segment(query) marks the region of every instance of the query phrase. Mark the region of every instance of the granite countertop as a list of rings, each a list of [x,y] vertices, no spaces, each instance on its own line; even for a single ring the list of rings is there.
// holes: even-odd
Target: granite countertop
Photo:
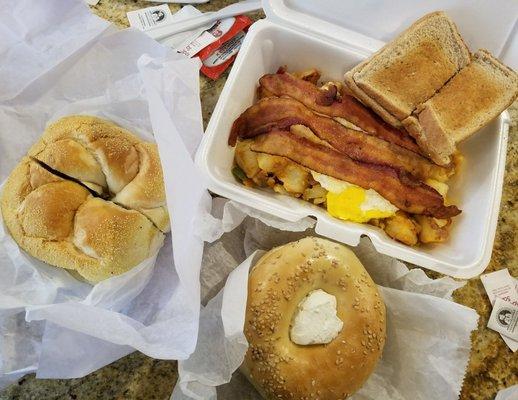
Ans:
[[[135,352],[83,378],[67,380],[37,380],[30,374],[0,393],[0,400],[29,399],[45,400],[58,399],[115,399],[136,400],[169,399],[177,377],[176,362],[172,361],[154,360],[140,353]],[[493,399],[497,391],[503,388],[518,384],[518,357],[511,352],[497,333],[486,328],[491,307],[480,280],[479,278],[469,280],[465,286],[454,293],[454,301],[475,309],[480,316],[478,329],[472,334],[472,352],[460,399],[465,400],[480,400]],[[486,272],[508,267],[512,276],[518,276],[518,213],[516,207],[518,195],[518,100],[510,109],[512,123],[509,138],[504,184],[498,226],[491,261]],[[91,9],[100,16],[111,21],[121,28],[128,26],[125,12],[150,6],[150,2],[129,0],[102,0]],[[218,81],[212,81],[202,76],[200,83],[204,122],[206,126],[228,73],[225,73]],[[209,3],[197,6],[202,12],[220,9],[233,0],[213,0]],[[171,10],[175,13],[181,6],[170,4]],[[261,13],[252,14],[253,19],[261,18]]]

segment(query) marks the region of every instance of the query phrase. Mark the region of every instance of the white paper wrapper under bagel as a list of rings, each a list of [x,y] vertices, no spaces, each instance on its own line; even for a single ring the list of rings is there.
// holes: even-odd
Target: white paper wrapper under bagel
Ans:
[[[409,269],[398,260],[378,254],[367,239],[363,239],[357,248],[352,248],[379,287],[387,308],[387,339],[383,355],[375,371],[360,390],[351,399],[366,400],[384,399],[389,400],[454,400],[459,396],[469,357],[471,345],[470,334],[477,326],[478,316],[474,310],[451,301],[452,292],[465,284],[448,277],[434,280],[427,277],[421,269]],[[204,300],[211,299],[201,313],[199,338],[196,349],[189,359],[179,362],[179,378],[172,396],[173,400],[195,399],[200,400],[261,399],[247,379],[237,371],[247,350],[247,342],[243,332],[249,271],[263,251],[314,233],[306,220],[299,223],[286,223],[265,215],[255,215],[255,219],[245,217],[248,209],[238,204],[216,198],[214,211],[220,219],[205,224],[203,235],[209,238],[230,230],[245,219],[239,227],[216,242],[206,247],[201,275]],[[279,228],[297,232],[281,231],[271,226]]]
[[[210,197],[196,171],[192,158],[203,132],[199,94],[199,63],[162,46],[142,33],[132,30],[118,31],[107,22],[93,15],[82,0],[16,1],[1,2],[0,51],[2,62],[0,70],[0,182],[4,181],[12,169],[42,133],[47,123],[66,115],[76,113],[96,115],[114,121],[146,140],[158,142],[165,179],[169,213],[173,222],[172,230],[158,256],[147,260],[127,273],[92,286],[75,279],[64,270],[46,265],[22,252],[0,222],[0,387],[26,373],[36,371],[39,378],[70,378],[83,376],[135,350],[156,358],[179,359],[188,357],[195,347],[200,306],[199,293],[199,274],[204,243],[192,234],[192,220],[194,216],[211,209]]]

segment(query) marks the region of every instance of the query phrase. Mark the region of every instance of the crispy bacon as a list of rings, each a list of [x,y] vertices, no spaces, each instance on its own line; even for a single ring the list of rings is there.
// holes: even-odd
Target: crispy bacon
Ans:
[[[343,94],[340,99],[336,99],[336,86],[334,95],[328,90],[321,90],[316,85],[309,81],[297,78],[281,69],[279,73],[266,75],[259,79],[260,84],[267,92],[279,97],[285,95],[293,98],[301,102],[312,110],[330,117],[341,117],[351,122],[366,132],[390,142],[406,148],[412,151],[420,153],[420,150],[414,139],[406,132],[392,127],[385,122],[373,112],[364,106],[350,95]]]
[[[333,149],[286,131],[273,130],[268,133],[258,136],[250,146],[253,151],[274,155],[286,157],[307,168],[359,186],[365,189],[371,189],[375,190],[401,210],[414,214],[420,214],[432,216],[438,218],[449,218],[462,212],[455,206],[445,206],[441,195],[435,190],[405,173],[389,167],[356,161]]]
[[[338,151],[356,160],[388,166],[406,171],[421,179],[433,178],[444,182],[448,176],[448,169],[438,166],[421,156],[407,149],[357,130],[349,129],[330,118],[316,114],[299,102],[289,97],[275,98],[265,98],[249,108],[234,122],[228,143],[234,145],[237,137],[244,138],[250,138],[267,132],[273,129],[287,129],[292,125],[301,124],[307,126],[321,139],[327,142]]]

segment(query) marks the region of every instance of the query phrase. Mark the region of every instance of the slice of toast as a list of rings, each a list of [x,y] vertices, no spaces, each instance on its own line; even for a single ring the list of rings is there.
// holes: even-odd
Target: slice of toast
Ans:
[[[415,114],[402,122],[411,135],[415,137],[421,147],[437,164],[444,165],[449,163],[457,143],[465,139],[490,122],[509,106],[518,97],[518,74],[495,58],[487,50],[479,50],[474,56],[473,61],[458,73],[431,98],[416,108]]]
[[[427,127],[426,133],[423,128],[423,127],[417,117],[411,116],[402,121],[404,127],[407,131],[416,141],[419,147],[427,157],[434,161],[436,164],[444,166],[449,165],[451,161],[451,155],[455,152],[456,148],[455,142],[451,138],[446,135],[444,135],[440,128],[437,128],[437,119],[432,115],[425,113],[422,120]]]
[[[438,11],[426,15],[414,23],[394,40],[385,46],[366,61],[360,64],[346,74],[346,80],[353,91],[360,97],[363,91],[364,103],[374,108],[374,102],[400,122],[411,114],[415,108],[435,94],[452,76],[470,62],[470,52],[460,35],[454,23],[444,12]],[[385,120],[391,118],[386,116]]]
[[[352,77],[347,74],[345,76],[345,84],[351,95],[353,96],[361,102],[366,106],[370,108],[377,114],[386,122],[391,125],[399,129],[403,125],[400,121],[387,111],[379,104],[371,98],[363,91],[357,86]]]

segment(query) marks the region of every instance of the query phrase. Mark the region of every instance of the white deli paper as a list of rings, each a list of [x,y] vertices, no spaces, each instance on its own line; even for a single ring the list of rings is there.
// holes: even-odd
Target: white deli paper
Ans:
[[[96,115],[114,121],[146,140],[157,142],[163,167],[168,208],[172,221],[172,231],[159,253],[123,275],[111,278],[94,286],[78,281],[65,271],[45,264],[22,252],[0,222],[0,386],[24,374],[35,370],[39,378],[69,378],[83,376],[135,350],[160,359],[184,359],[195,349],[200,305],[199,275],[204,241],[194,236],[192,220],[196,214],[209,212],[211,206],[210,197],[194,166],[193,157],[202,134],[202,122],[199,95],[199,61],[188,59],[135,30],[118,31],[105,21],[93,15],[81,0],[52,0],[41,2],[12,0],[0,3],[0,54],[3,60],[0,66],[0,182],[4,180],[16,164],[43,132],[46,124],[63,116],[76,113]]]
[[[421,269],[409,269],[396,259],[378,254],[367,239],[363,239],[358,247],[352,248],[379,287],[387,307],[387,340],[382,358],[373,374],[353,399],[358,400],[390,399],[405,400],[451,400],[458,399],[471,349],[470,332],[477,327],[478,316],[475,311],[451,301],[452,292],[465,284],[448,277],[433,280],[427,277]],[[172,396],[173,400],[198,399],[260,399],[259,395],[237,370],[248,348],[243,329],[249,268],[265,250],[314,233],[311,229],[305,230],[307,221],[281,226],[293,232],[281,232],[270,226],[272,222],[269,217],[262,223],[257,219],[246,219],[243,224],[220,240],[206,247],[201,275],[203,295],[205,299],[213,297],[201,312],[200,329],[196,350],[189,359],[179,362],[179,379]],[[239,204],[220,200],[215,200],[214,211],[222,218],[212,223],[206,221],[204,233],[209,237],[216,238],[218,232],[228,231],[240,223]],[[225,283],[225,276],[232,270]]]

